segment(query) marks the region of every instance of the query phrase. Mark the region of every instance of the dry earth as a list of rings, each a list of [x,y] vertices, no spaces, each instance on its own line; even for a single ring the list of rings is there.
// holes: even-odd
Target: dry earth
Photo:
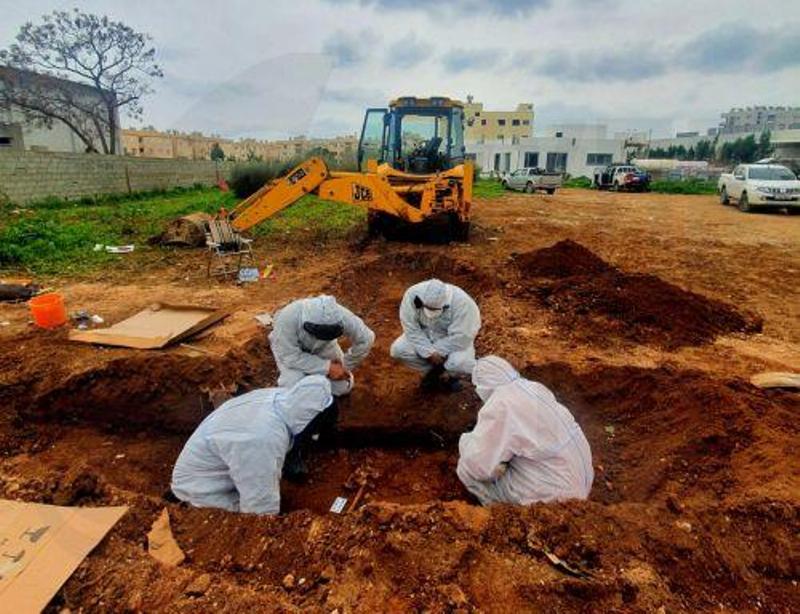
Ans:
[[[193,343],[207,352],[180,347],[152,353],[68,343],[65,329],[47,332],[32,327],[25,305],[0,305],[0,393],[0,495],[19,500],[82,505],[128,504],[130,511],[59,592],[49,608],[91,611],[534,611],[753,611],[788,612],[800,610],[800,450],[798,393],[758,390],[747,382],[754,372],[800,370],[800,217],[739,213],[710,197],[597,193],[566,189],[555,196],[515,195],[477,203],[471,244],[429,247],[392,243],[305,245],[301,242],[259,245],[259,256],[276,264],[274,278],[245,288],[204,279],[201,253],[177,253],[158,266],[139,260],[91,279],[55,281],[72,309],[89,308],[112,322],[157,299],[230,308],[232,316]],[[357,372],[357,389],[342,411],[338,446],[319,452],[308,486],[283,485],[284,514],[274,519],[187,508],[162,501],[173,462],[194,425],[210,410],[203,390],[223,383],[243,390],[273,384],[275,372],[264,335],[252,315],[319,291],[330,291],[373,326],[379,338],[369,364]],[[478,405],[473,394],[421,396],[415,375],[392,363],[387,349],[399,330],[396,311],[405,286],[433,275],[460,285],[475,295],[484,316],[478,352],[502,354],[533,378],[543,381],[572,409],[592,444],[596,477],[590,500],[521,507],[478,508],[455,478],[457,435],[472,424]],[[164,506],[188,560],[176,569],[163,568],[146,554],[146,532]],[[326,513],[335,495],[353,497],[366,484],[358,508],[343,516]],[[583,573],[578,578],[551,564],[549,552]]]

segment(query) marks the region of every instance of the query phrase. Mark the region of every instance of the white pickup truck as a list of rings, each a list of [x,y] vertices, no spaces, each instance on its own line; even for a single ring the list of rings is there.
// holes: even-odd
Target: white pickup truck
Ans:
[[[502,184],[504,188],[514,190],[520,190],[528,193],[532,193],[537,190],[544,191],[549,194],[554,194],[556,190],[562,186],[563,175],[558,172],[551,172],[541,169],[533,167],[526,167],[514,171],[502,177]]]
[[[800,207],[800,182],[791,170],[783,166],[774,164],[743,164],[736,167],[732,173],[726,173],[721,175],[718,182],[718,188],[721,203],[727,205],[732,200],[736,202],[740,210],[746,212],[752,211],[756,207],[784,207],[791,208]]]

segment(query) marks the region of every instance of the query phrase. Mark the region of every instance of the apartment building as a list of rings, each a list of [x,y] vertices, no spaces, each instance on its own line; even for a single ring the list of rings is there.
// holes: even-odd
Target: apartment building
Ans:
[[[778,106],[754,106],[742,108],[733,108],[729,111],[721,114],[722,120],[718,129],[719,134],[759,133],[766,130],[772,131],[800,129],[800,107]]]
[[[532,103],[519,103],[514,111],[487,111],[484,107],[483,103],[475,102],[472,96],[467,96],[464,110],[465,116],[465,143],[484,144],[488,143],[517,144],[521,139],[530,138],[533,134],[534,112]]]
[[[238,160],[255,159],[289,161],[297,158],[312,150],[325,150],[338,160],[354,158],[358,143],[358,136],[354,135],[339,136],[330,138],[310,138],[299,136],[284,140],[268,141],[253,139],[232,140],[216,136],[207,136],[200,133],[182,133],[171,131],[163,132],[150,129],[124,129],[122,136],[122,142],[125,155],[140,157],[170,159],[209,159],[213,148],[217,143],[227,158]]]

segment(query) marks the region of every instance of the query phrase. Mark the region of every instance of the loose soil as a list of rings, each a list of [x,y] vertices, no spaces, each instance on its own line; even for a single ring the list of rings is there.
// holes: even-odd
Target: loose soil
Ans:
[[[535,295],[542,304],[556,313],[565,327],[586,329],[587,337],[597,338],[606,335],[615,335],[641,343],[653,343],[667,349],[710,342],[720,334],[761,332],[763,321],[753,314],[742,314],[732,306],[680,288],[653,275],[625,273],[607,263],[586,248],[570,240],[563,240],[550,247],[523,254],[515,259],[521,273],[524,291]]]
[[[202,257],[193,251],[172,256],[170,267],[142,274],[58,282],[71,310],[88,306],[113,322],[157,299],[227,307],[233,315],[191,343],[205,351],[182,347],[146,352],[69,343],[64,330],[40,331],[29,325],[25,305],[0,305],[0,391],[0,494],[7,498],[65,505],[129,505],[129,512],[76,571],[49,606],[49,610],[120,611],[583,611],[653,612],[740,611],[792,612],[800,609],[800,459],[797,393],[751,387],[748,376],[762,370],[796,370],[800,365],[800,218],[740,214],[705,197],[598,193],[566,189],[555,196],[515,195],[476,204],[475,233],[471,244],[427,247],[392,243],[258,246],[258,257],[275,263],[276,277],[245,289],[202,278]],[[212,409],[207,391],[223,387],[240,392],[274,384],[275,370],[264,332],[252,317],[297,297],[327,291],[370,323],[378,338],[369,362],[356,372],[356,390],[342,405],[338,439],[316,452],[307,484],[282,484],[282,516],[260,517],[191,508],[162,500],[174,461],[192,428]],[[391,361],[387,350],[399,331],[397,307],[407,285],[434,276],[459,285],[476,297],[484,319],[477,351],[505,355],[529,377],[544,383],[571,409],[591,443],[596,476],[590,499],[525,507],[479,507],[455,477],[458,436],[474,422],[479,403],[470,389],[454,395],[420,393],[418,374]],[[187,560],[177,568],[163,568],[146,553],[146,532],[164,506]],[[346,514],[327,511],[336,496],[348,498]]]

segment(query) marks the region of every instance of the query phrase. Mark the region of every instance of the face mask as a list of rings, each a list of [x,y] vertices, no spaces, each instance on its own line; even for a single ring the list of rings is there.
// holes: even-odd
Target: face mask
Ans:
[[[430,309],[426,307],[423,307],[423,312],[426,318],[433,321],[438,319],[442,314],[444,310],[438,309]]]
[[[475,391],[479,398],[484,402],[488,401],[493,391],[493,389],[489,387],[483,386],[475,386]]]

